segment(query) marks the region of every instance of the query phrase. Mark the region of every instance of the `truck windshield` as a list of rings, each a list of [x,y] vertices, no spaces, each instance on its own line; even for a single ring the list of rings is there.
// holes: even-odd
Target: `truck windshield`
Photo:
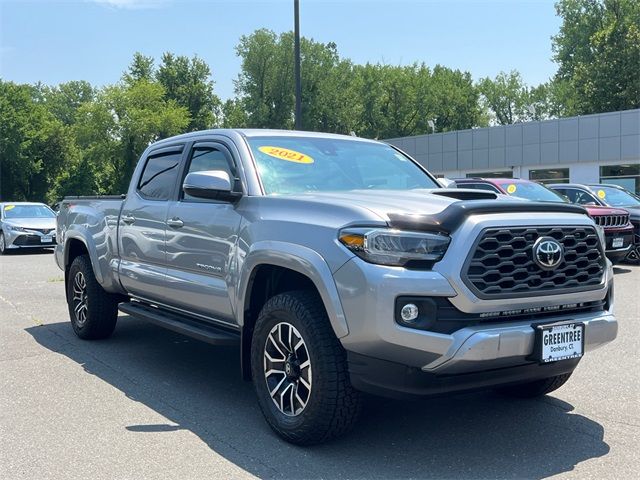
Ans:
[[[512,196],[522,198],[533,201],[546,202],[569,202],[565,198],[540,184],[533,182],[504,182],[499,185]]]
[[[640,205],[640,200],[632,194],[614,187],[604,186],[593,186],[592,188],[596,193],[607,205],[614,206],[635,206]]]
[[[367,189],[383,189],[398,190],[439,188],[439,185],[407,157],[385,144],[357,140],[315,137],[291,136],[260,136],[247,139],[256,161],[258,171],[266,194],[290,194],[308,192],[341,191]]]
[[[55,218],[55,213],[50,208],[44,205],[13,205],[9,204],[4,206],[4,215],[6,219],[17,218]]]

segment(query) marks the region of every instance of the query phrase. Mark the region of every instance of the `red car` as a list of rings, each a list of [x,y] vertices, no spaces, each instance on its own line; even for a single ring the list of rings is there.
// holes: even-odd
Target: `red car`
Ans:
[[[596,224],[604,228],[606,244],[606,255],[614,264],[624,259],[632,248],[634,230],[629,218],[629,214],[626,210],[610,207],[583,205]],[[457,187],[485,190],[533,201],[546,202],[569,202],[566,198],[539,183],[528,180],[507,178],[466,178],[464,179],[453,179]]]

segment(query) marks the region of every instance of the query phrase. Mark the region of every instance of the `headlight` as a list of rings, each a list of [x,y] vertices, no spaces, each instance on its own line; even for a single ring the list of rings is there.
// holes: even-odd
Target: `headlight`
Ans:
[[[7,229],[10,231],[24,232],[26,231],[25,228],[17,226],[10,225],[6,225]]]
[[[404,266],[411,262],[427,262],[432,263],[441,259],[446,251],[451,238],[444,234],[395,230],[391,229],[349,228],[340,232],[339,241],[364,260],[371,263],[394,266]]]

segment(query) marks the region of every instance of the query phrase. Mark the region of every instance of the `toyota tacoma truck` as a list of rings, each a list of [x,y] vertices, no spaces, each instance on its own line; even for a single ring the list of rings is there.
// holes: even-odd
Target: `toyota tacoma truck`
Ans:
[[[73,331],[84,340],[109,338],[116,325],[118,311],[216,345],[238,345],[241,375],[253,382],[260,407],[269,425],[285,440],[302,445],[324,442],[348,431],[357,420],[362,392],[412,398],[490,388],[515,397],[536,397],[563,386],[585,354],[615,339],[618,328],[613,312],[613,275],[597,228],[581,206],[517,201],[490,192],[440,188],[434,177],[403,152],[382,142],[329,134],[259,130],[210,130],[164,139],[147,148],[136,167],[127,194],[115,197],[68,197],[62,202],[57,225],[56,262],[65,273],[66,294]]]

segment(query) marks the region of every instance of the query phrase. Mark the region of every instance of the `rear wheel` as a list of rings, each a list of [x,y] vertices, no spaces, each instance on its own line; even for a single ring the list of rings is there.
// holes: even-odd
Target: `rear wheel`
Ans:
[[[533,398],[545,395],[559,388],[566,383],[571,376],[572,372],[560,375],[527,383],[506,386],[495,388],[500,393],[509,396],[521,398]]]
[[[97,282],[88,255],[82,255],[75,258],[72,263],[67,278],[67,300],[72,327],[78,337],[89,340],[106,338],[110,336],[115,328],[118,311],[118,297],[105,291]]]
[[[341,435],[351,429],[358,417],[361,405],[360,395],[351,385],[347,368],[346,353],[332,330],[321,300],[315,292],[295,291],[274,296],[265,304],[257,320],[252,340],[251,357],[253,380],[261,410],[272,429],[285,440],[298,445],[308,445],[323,442]]]

